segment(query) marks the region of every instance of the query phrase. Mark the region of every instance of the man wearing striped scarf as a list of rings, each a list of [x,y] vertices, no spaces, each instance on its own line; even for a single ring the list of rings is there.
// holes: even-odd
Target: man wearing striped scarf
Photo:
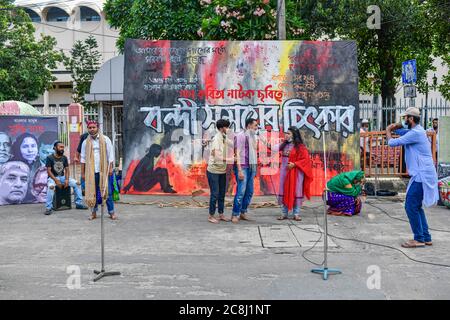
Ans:
[[[112,220],[116,220],[117,216],[114,212],[114,204],[112,198],[112,190],[110,180],[112,179],[114,162],[114,153],[111,141],[108,137],[99,132],[98,121],[90,120],[87,125],[89,135],[82,144],[81,153],[81,170],[82,178],[85,182],[85,200],[88,207],[91,208],[91,215],[90,220],[96,219],[96,213],[98,209],[98,204],[106,202],[109,215]]]

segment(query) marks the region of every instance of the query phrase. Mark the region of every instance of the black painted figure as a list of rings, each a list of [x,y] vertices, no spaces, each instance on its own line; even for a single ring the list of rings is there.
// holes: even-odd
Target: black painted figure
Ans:
[[[156,144],[152,144],[148,150],[146,155],[140,160],[133,173],[129,183],[124,188],[123,190],[126,194],[132,186],[135,191],[142,192],[147,192],[157,184],[159,183],[163,192],[168,193],[177,193],[172,188],[171,184],[170,186],[168,171],[166,168],[154,168],[155,163],[155,159],[160,155],[162,151],[162,147]]]

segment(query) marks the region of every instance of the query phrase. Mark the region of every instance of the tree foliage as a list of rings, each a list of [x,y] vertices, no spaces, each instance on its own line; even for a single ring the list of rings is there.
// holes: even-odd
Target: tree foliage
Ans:
[[[73,98],[74,102],[80,103],[86,108],[91,108],[96,105],[85,101],[84,97],[86,93],[89,93],[92,80],[100,65],[101,54],[98,50],[98,45],[96,39],[92,36],[90,36],[83,41],[77,40],[70,51],[70,56],[64,57],[64,63],[66,67],[71,73],[72,78],[74,82],[73,89]]]
[[[49,36],[41,36],[40,40],[35,39],[34,32],[35,30],[29,17],[24,10],[14,7],[10,0],[0,0],[0,101],[7,100],[32,101],[42,94],[45,90],[50,88],[55,78],[50,71],[56,69],[58,62],[62,61],[62,53],[55,50],[56,40]]]
[[[317,38],[322,37],[346,39],[353,39],[357,41],[358,49],[358,60],[360,87],[362,92],[380,94],[384,100],[393,98],[399,87],[401,78],[402,62],[411,59],[417,59],[417,76],[419,91],[424,92],[427,70],[434,70],[433,64],[433,43],[431,35],[433,31],[427,28],[430,24],[427,6],[419,1],[415,0],[323,0],[314,1],[306,0],[299,2],[310,10],[302,11],[302,16],[310,11],[310,24],[313,35]],[[369,5],[376,5],[380,8],[381,18],[380,28],[368,28],[367,21],[372,25],[370,19],[371,13],[367,13]]]
[[[450,3],[446,0],[428,0],[424,5],[426,9],[427,17],[427,24],[426,28],[432,32],[429,32],[433,46],[433,55],[441,57],[443,61],[443,65],[450,69]],[[438,89],[446,99],[450,99],[450,73],[443,76],[442,82],[438,84]]]
[[[262,0],[256,1],[240,0],[107,0],[104,7],[107,19],[111,26],[120,29],[120,38],[117,43],[119,48],[123,49],[125,38],[184,40],[262,40],[276,39],[277,35],[276,30],[276,0]],[[298,1],[286,0],[286,22],[287,30],[286,35],[287,39],[309,39],[307,26],[298,16],[299,5]]]
[[[400,85],[402,61],[413,59],[417,59],[418,83],[419,91],[425,92],[426,72],[434,69],[433,56],[440,56],[449,64],[449,0],[286,0],[286,23],[287,39],[349,39],[357,41],[360,90],[365,93],[380,94],[384,100],[393,98]],[[120,29],[119,48],[123,49],[125,38],[187,40],[253,40],[276,39],[277,0],[191,0],[107,0],[104,8],[109,22],[113,26]],[[379,30],[368,28],[367,22],[371,14],[367,8],[372,5],[377,5],[381,12],[381,22]],[[450,78],[447,74],[438,89],[447,97]]]

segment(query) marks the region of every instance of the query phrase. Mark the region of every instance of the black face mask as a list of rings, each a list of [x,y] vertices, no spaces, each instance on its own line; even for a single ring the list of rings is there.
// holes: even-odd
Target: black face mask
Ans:
[[[408,119],[408,129],[411,129],[412,128],[412,124]]]

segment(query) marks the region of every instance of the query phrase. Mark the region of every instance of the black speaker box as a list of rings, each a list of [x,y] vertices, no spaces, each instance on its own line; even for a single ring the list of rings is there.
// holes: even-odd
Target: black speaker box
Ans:
[[[55,194],[53,200],[53,208],[55,211],[58,210],[67,210],[72,208],[71,199],[71,189],[70,187],[64,188],[59,188],[55,185]]]

